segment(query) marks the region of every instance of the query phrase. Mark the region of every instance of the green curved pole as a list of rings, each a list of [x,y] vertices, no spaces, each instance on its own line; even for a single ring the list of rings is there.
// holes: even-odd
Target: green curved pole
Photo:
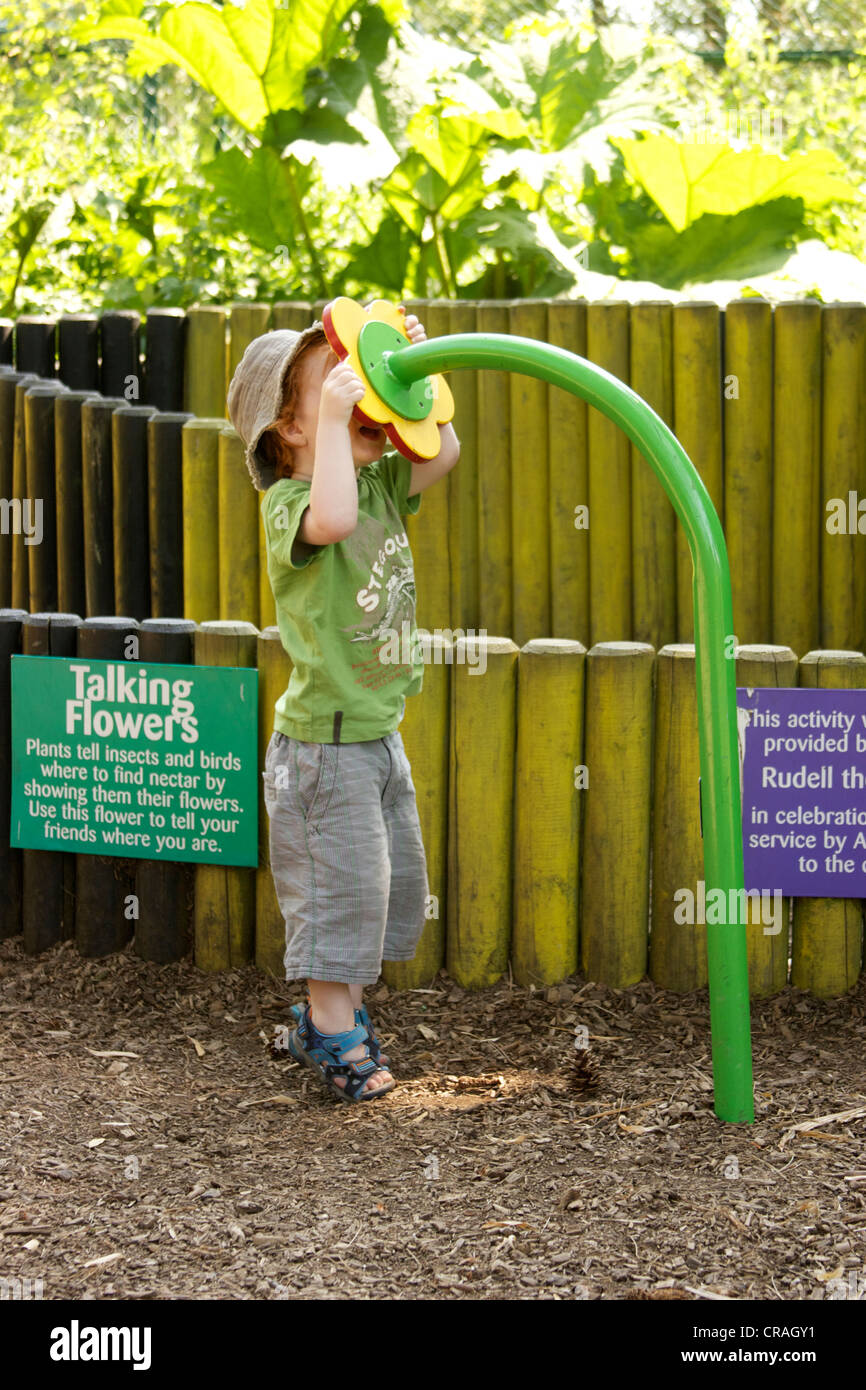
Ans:
[[[382,355],[386,374],[402,386],[429,375],[461,368],[508,370],[539,378],[581,397],[617,424],[649,462],[662,483],[685,530],[693,561],[693,589],[705,882],[707,890],[722,888],[726,904],[745,901],[743,864],[732,605],[729,565],[722,527],[704,483],[673,433],[640,396],[602,368],[561,348],[523,337],[495,334],[461,334],[424,341]],[[715,1112],[722,1121],[754,1122],[748,975],[745,923],[727,921],[706,926]]]

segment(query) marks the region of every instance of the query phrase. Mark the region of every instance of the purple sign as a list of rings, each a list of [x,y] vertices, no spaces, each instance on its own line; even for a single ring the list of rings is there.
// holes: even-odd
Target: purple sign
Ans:
[[[742,824],[746,890],[819,898],[866,898],[866,691],[775,688],[737,688],[739,746],[742,766]]]

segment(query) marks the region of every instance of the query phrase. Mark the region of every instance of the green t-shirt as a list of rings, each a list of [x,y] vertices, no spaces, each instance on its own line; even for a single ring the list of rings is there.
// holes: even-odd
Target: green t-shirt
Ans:
[[[295,538],[309,502],[311,479],[281,478],[264,492],[261,508],[266,538],[268,575],[274,596],[281,640],[294,665],[287,688],[275,705],[274,730],[307,742],[336,743],[375,740],[396,730],[404,714],[405,696],[421,691],[423,671],[415,623],[415,587],[413,561],[403,517],[419,510],[421,493],[408,497],[412,464],[398,452],[388,452],[379,460],[362,468],[358,476],[358,522],[352,534],[340,542],[313,547]]]

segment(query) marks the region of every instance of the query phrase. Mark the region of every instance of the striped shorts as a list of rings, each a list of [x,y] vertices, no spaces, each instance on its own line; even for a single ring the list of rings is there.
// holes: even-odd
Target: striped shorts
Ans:
[[[384,960],[412,960],[424,926],[428,888],[427,867],[410,767],[399,731],[375,740],[342,744],[304,742],[275,731],[268,745],[264,773],[264,796],[269,818],[270,866],[286,930],[285,977],[363,984],[376,983]]]

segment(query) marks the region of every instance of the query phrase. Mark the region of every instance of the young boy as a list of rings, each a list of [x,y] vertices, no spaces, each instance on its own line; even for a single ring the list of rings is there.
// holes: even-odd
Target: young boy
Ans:
[[[356,373],[331,350],[320,322],[300,333],[281,329],[250,343],[228,389],[230,421],[246,445],[246,463],[262,498],[268,569],[282,642],[294,664],[288,688],[278,701],[263,775],[270,828],[270,861],[279,903],[286,923],[285,978],[307,978],[310,1000],[289,1040],[289,1049],[345,1101],[381,1097],[395,1085],[362,1003],[363,986],[379,979],[382,960],[412,960],[423,928],[428,882],[411,770],[398,729],[407,696],[420,692],[424,668],[416,649],[414,568],[402,515],[418,513],[421,491],[444,476],[458,461],[460,446],[451,424],[440,426],[441,449],[436,458],[418,465],[389,450],[385,431],[360,425],[352,411],[366,391]],[[382,662],[378,653],[393,632],[401,636],[408,621],[413,662],[406,665]],[[427,337],[416,315],[407,315],[405,332],[414,343]]]

